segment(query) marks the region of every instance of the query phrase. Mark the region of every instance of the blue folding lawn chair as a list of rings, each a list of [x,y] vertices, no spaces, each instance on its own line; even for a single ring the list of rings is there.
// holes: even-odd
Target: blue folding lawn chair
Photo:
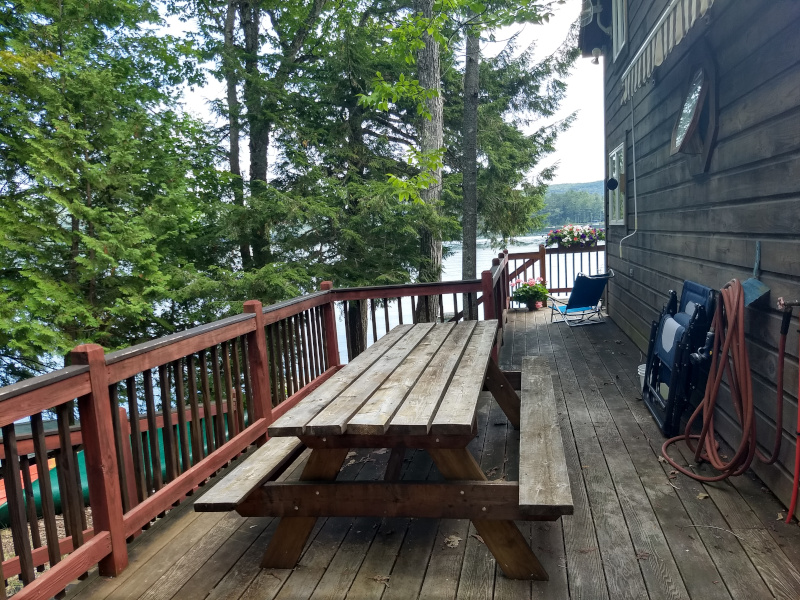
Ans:
[[[609,269],[607,273],[590,276],[578,274],[575,280],[569,299],[566,301],[550,296],[551,304],[551,323],[556,314],[571,327],[576,326],[603,323],[604,321],[601,312],[601,297],[609,279],[614,276],[613,270]]]

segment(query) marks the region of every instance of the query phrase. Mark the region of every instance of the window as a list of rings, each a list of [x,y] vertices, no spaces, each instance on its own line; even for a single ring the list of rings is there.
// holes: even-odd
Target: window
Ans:
[[[621,144],[609,154],[608,163],[608,179],[615,179],[618,183],[615,190],[608,189],[608,217],[610,225],[625,225],[625,190],[626,186],[625,167],[625,144]]]
[[[626,44],[627,40],[627,0],[613,0],[612,5],[612,32],[613,54],[615,60],[620,52]]]

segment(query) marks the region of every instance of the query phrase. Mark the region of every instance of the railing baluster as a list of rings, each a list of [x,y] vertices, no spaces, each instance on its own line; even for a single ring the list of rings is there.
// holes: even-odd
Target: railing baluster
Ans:
[[[26,523],[26,515],[24,505],[23,490],[20,484],[20,469],[14,425],[10,424],[2,427],[3,443],[5,454],[4,465],[5,487],[9,509],[9,515],[15,552],[20,562],[20,577],[25,585],[32,582],[35,578],[32,554]]]
[[[417,310],[415,300],[415,299],[414,295],[410,296],[411,308],[412,324],[416,324],[418,320],[417,315]]]
[[[398,312],[399,324],[403,324],[402,302],[402,297],[397,297],[398,307]]]
[[[49,564],[51,568],[61,561],[61,554],[59,550],[58,534],[48,461],[48,457],[41,413],[36,413],[30,417],[33,444],[39,478],[39,486],[43,519],[45,528],[45,538],[47,542]]]
[[[141,502],[149,496],[149,488],[146,484],[145,473],[143,449],[137,398],[135,377],[133,376],[126,380],[126,391],[129,407],[128,409],[131,432],[131,442],[133,458],[135,480],[139,502]]]
[[[183,363],[181,359],[172,362],[172,367],[175,386],[177,419],[178,423],[178,437],[180,449],[181,467],[181,472],[184,472],[191,467],[189,451],[190,442],[187,427],[186,412],[186,403],[184,389],[184,382]]]
[[[202,438],[197,385],[197,375],[194,355],[187,356],[188,374],[189,399],[191,415],[191,432],[192,464],[194,465],[204,458],[204,446]]]
[[[288,331],[288,324],[286,320],[280,322],[281,337],[283,344],[283,349],[285,369],[285,374],[287,385],[287,395],[291,396],[297,391],[296,382],[296,374],[294,370],[294,363],[293,350],[290,345],[291,343],[291,336]]]
[[[245,427],[244,420],[244,407],[242,390],[240,378],[241,376],[241,372],[239,356],[239,345],[235,339],[232,342],[231,347],[233,366],[233,382],[235,390],[235,398],[237,409],[237,418],[239,431],[243,431]]]
[[[315,376],[313,372],[313,364],[311,364],[311,355],[308,343],[308,336],[306,335],[307,323],[307,315],[304,311],[297,314],[297,326],[296,328],[299,333],[298,337],[300,346],[300,354],[302,358],[302,373],[304,378],[303,385],[308,385]]]
[[[123,435],[118,406],[117,384],[113,384],[108,387],[109,395],[115,452],[117,458],[119,482],[121,494],[123,513],[127,512],[132,507],[128,493],[128,474],[125,468],[125,461],[123,449],[123,444],[127,443]]]
[[[445,314],[443,300],[443,296],[444,295],[440,294],[438,295],[439,303],[440,316],[440,320],[443,324],[445,321]]]
[[[246,338],[247,337],[241,336],[242,363],[245,392],[245,405],[246,407],[245,422],[248,427],[254,420],[253,409],[253,395],[249,361],[249,343]]]
[[[225,442],[225,422],[223,401],[222,394],[222,381],[220,375],[220,361],[218,345],[214,344],[211,348],[211,366],[210,373],[213,378],[214,399],[216,411],[214,419],[215,447],[220,448]]]
[[[27,520],[25,514],[25,502],[23,498],[23,489],[19,482],[20,470],[19,458],[17,454],[17,440],[14,430],[14,424],[3,426],[3,448],[5,452],[5,458],[3,462],[5,478],[5,486],[8,504],[8,515],[11,522],[11,534],[14,539],[14,551],[19,559],[20,571],[20,578],[26,585],[34,580],[33,558],[31,551],[31,543],[28,535]]]
[[[35,503],[34,494],[30,470],[30,460],[27,454],[19,457],[19,463],[23,481],[24,500],[28,525],[30,532],[33,549],[40,548],[42,544]],[[40,572],[44,571],[44,566],[41,565],[35,569]]]
[[[208,375],[208,362],[207,351],[204,349],[199,352],[199,364],[201,384],[201,394],[204,413],[203,421],[207,448],[208,455],[216,449],[212,416],[210,385]]]
[[[61,498],[65,524],[69,522],[69,533],[73,540],[73,549],[83,545],[83,534],[81,513],[83,504],[80,490],[76,485],[76,473],[77,467],[72,445],[70,427],[70,418],[72,414],[72,402],[59,405],[56,409],[60,448],[60,465],[62,472],[63,488],[60,480]]]
[[[383,298],[384,311],[385,329],[385,333],[388,333],[390,329],[389,308],[389,302],[388,298]]]
[[[166,470],[166,481],[171,481],[175,479],[177,475],[173,424],[171,406],[171,393],[169,381],[168,365],[159,365],[159,379],[161,394],[161,402],[163,421],[162,435]]]
[[[149,447],[152,464],[153,484],[156,491],[160,490],[163,486],[163,477],[161,469],[160,449],[158,441],[158,433],[153,389],[152,370],[148,369],[143,372],[144,380],[144,390],[147,414]]]
[[[309,342],[310,361],[313,368],[313,378],[318,377],[322,372],[320,368],[316,329],[316,311],[312,308],[306,313],[306,329]]]
[[[228,441],[239,433],[238,420],[234,400],[234,393],[230,362],[230,345],[228,341],[222,342],[222,353],[223,369],[225,384],[225,393],[227,409],[227,419]]]
[[[376,309],[375,305],[376,299],[372,298],[370,302],[370,309],[372,326],[373,334],[373,343],[377,341],[378,338],[377,333]]]
[[[348,359],[349,363],[353,358],[351,354],[352,350],[351,339],[351,330],[349,310],[349,302],[345,300],[342,302],[344,323],[345,325],[346,347]]]
[[[295,349],[295,360],[297,375],[298,385],[297,389],[300,389],[306,385],[307,376],[306,372],[307,368],[305,364],[304,350],[303,348],[299,322],[301,314],[298,314],[291,318],[290,336],[292,333],[294,342],[291,347]]]

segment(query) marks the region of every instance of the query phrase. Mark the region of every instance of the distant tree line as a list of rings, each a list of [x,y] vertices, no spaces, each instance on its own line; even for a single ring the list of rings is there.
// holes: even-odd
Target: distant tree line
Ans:
[[[600,221],[604,221],[604,203],[602,194],[576,189],[569,189],[558,191],[550,189],[545,196],[545,206],[542,212],[544,216],[544,221],[548,227],[558,227],[570,223],[581,224]]]

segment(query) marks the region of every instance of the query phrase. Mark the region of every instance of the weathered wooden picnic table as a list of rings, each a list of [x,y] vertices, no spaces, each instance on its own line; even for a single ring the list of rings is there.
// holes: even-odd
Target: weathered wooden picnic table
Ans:
[[[262,567],[294,568],[318,516],[397,516],[426,518],[469,518],[507,577],[517,579],[547,579],[547,574],[513,520],[553,520],[572,512],[572,500],[547,363],[531,364],[512,379],[522,382],[522,401],[491,355],[497,329],[497,321],[404,325],[395,327],[269,427],[270,440],[196,503],[196,510],[235,510],[244,516],[282,517],[262,559]],[[466,446],[477,434],[476,418],[479,394],[486,386],[514,426],[520,429],[520,482],[489,481]],[[382,482],[336,482],[337,476],[348,453],[355,448],[386,448],[392,450]],[[398,480],[406,449],[421,449],[428,451],[446,482],[415,482]],[[304,446],[312,450],[298,482],[270,482],[291,456]]]

